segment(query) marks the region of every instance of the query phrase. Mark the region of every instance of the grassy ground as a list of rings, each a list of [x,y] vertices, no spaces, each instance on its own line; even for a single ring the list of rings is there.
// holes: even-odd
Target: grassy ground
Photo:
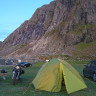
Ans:
[[[66,91],[65,89],[63,92],[63,88],[60,92],[54,92],[56,93],[50,92],[35,90],[33,86],[31,85],[30,84],[36,75],[41,66],[45,63],[44,62],[40,62],[35,64],[31,67],[25,68],[24,67],[25,73],[26,74],[22,75],[22,79],[21,80],[17,82],[15,86],[12,85],[12,78],[11,80],[12,72],[12,67],[9,67],[5,68],[8,72],[5,82],[2,78],[1,76],[0,79],[0,96],[68,96],[68,95]],[[70,96],[96,96],[96,82],[93,82],[93,81],[86,78],[84,78],[84,80],[88,87],[88,89],[80,90],[82,91],[75,92],[69,95]],[[84,64],[86,64],[89,62],[87,61],[83,61],[73,60],[69,60],[67,61],[73,65],[71,66],[74,66],[80,73],[82,77],[82,71]],[[0,69],[2,69],[1,67]]]

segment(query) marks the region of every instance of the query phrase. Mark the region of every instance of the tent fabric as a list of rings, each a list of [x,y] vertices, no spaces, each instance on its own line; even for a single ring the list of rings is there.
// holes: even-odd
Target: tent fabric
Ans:
[[[48,62],[43,65],[37,74],[37,75],[33,81],[32,82],[34,86],[36,89],[48,91],[53,92],[59,92],[61,90],[62,82],[62,76],[64,79],[64,83],[66,87],[67,93],[69,94],[76,91],[86,88],[87,88],[87,87],[83,80],[79,74],[70,64],[65,61],[59,59],[53,58],[55,59],[52,59]]]

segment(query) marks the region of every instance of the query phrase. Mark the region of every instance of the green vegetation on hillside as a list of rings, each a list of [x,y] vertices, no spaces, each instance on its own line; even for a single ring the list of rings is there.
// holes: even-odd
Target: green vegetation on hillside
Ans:
[[[54,28],[54,29],[47,33],[45,37],[46,37],[49,36],[47,37],[53,36],[51,35],[57,36],[58,41],[59,40],[62,40],[63,36],[60,34],[61,30],[61,26],[65,27],[64,26],[65,24],[66,23],[62,22],[61,23],[57,25],[58,26]]]
[[[82,51],[88,48],[89,47],[93,46],[94,43],[96,43],[96,41],[88,43],[87,44],[83,42],[79,43],[77,46],[77,50]]]
[[[95,23],[94,25],[90,24],[77,24],[74,30],[69,32],[69,34],[73,34],[80,35],[83,31],[85,29],[91,30],[91,29],[96,27]],[[60,22],[62,23],[58,24],[56,28],[55,28],[51,31],[46,34],[46,36],[50,36],[55,34],[59,35],[59,33],[61,30],[62,32],[61,27],[64,27],[66,23],[67,24],[69,22]]]
[[[87,51],[88,49],[91,53],[93,47],[94,48],[96,48],[92,46],[94,46],[95,43],[96,45],[96,39],[95,41],[88,43],[81,42],[76,45],[76,51],[72,52],[73,57],[75,57],[85,59],[95,59],[96,57],[91,55],[90,57],[87,53]],[[94,50],[96,49],[93,49]]]
[[[23,44],[18,45],[20,46],[20,48],[24,47],[26,45]]]
[[[96,25],[86,24],[80,24],[76,25],[77,27],[71,32],[68,33],[78,35],[82,34],[82,33],[84,30],[85,29],[91,30],[92,28],[96,27]]]
[[[73,58],[71,56],[67,55],[61,55],[57,54],[59,55],[49,55],[41,56],[42,60],[44,58],[51,60],[49,59],[55,58],[68,59]]]

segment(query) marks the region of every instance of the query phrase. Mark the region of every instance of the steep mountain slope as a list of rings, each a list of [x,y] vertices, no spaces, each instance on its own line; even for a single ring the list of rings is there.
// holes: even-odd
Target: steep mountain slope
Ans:
[[[55,4],[57,2],[51,2],[51,4],[49,5],[45,5],[40,8],[38,8],[30,20],[25,21],[21,26],[12,33],[9,37],[5,39],[4,43],[6,44],[4,45],[12,45],[21,44],[25,44],[30,41],[30,42],[36,40],[37,40],[45,33],[45,29],[46,31],[50,25],[52,17],[53,19],[53,15]]]
[[[3,42],[0,41],[0,49],[2,46]]]
[[[2,43],[0,40],[0,47]]]
[[[15,57],[13,58],[20,57],[30,58],[34,56],[36,56],[34,57],[44,54],[48,55],[61,54],[67,54],[73,56],[84,57],[92,56],[96,56],[95,48],[96,46],[96,4],[95,0],[58,0],[51,2],[49,5],[45,5],[40,8],[38,8],[30,20],[25,21],[24,23],[9,36],[5,39],[3,47],[4,46],[11,46],[23,44],[26,45],[23,47],[18,49],[18,48],[14,51],[9,52],[6,57],[8,58],[9,57],[10,58]],[[83,46],[84,48],[81,47]],[[86,51],[86,55],[85,53]]]

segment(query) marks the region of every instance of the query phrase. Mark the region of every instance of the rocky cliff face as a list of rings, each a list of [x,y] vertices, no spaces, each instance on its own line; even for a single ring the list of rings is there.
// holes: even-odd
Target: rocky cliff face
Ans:
[[[2,47],[3,42],[0,41],[0,47]]]
[[[11,45],[22,44],[26,44],[27,42],[37,40],[43,35],[50,25],[50,24],[52,21],[55,4],[57,2],[51,2],[50,5],[45,5],[40,8],[38,8],[30,20],[25,21],[21,26],[12,33],[9,37],[5,39],[4,43],[6,44],[4,45]]]
[[[43,53],[48,54],[48,53],[65,54],[72,54],[72,52],[74,53],[81,42],[87,45],[89,44],[91,48],[91,42],[94,46],[95,43],[94,43],[96,39],[96,4],[95,0],[57,0],[52,2],[48,5],[45,5],[40,8],[38,8],[30,20],[25,21],[19,28],[14,31],[11,35],[6,38],[4,42],[4,46],[22,44],[27,44],[28,46],[18,50],[14,53],[13,51],[10,56],[14,56],[12,54],[18,54],[22,56],[31,54],[30,55],[31,57],[32,53],[34,55]],[[83,49],[82,53],[84,51]],[[25,52],[26,49],[26,54]],[[74,52],[72,51],[75,50]],[[57,47],[58,45],[58,49]]]
[[[1,44],[2,44],[1,40],[0,43]]]
[[[2,46],[2,42],[0,40],[0,48]]]

